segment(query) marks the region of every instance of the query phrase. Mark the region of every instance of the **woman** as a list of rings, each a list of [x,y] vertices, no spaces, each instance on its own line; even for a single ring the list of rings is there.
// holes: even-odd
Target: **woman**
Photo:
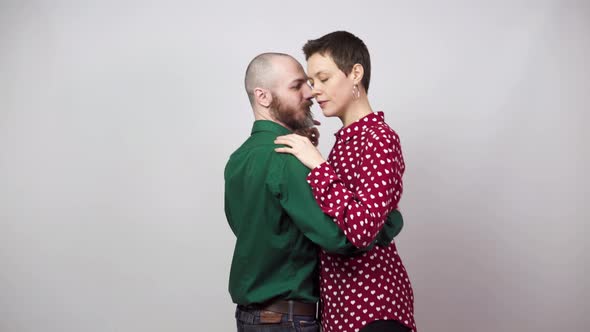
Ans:
[[[311,170],[307,178],[318,204],[327,215],[331,216],[352,243],[359,248],[369,246],[383,225],[388,214],[397,208],[402,192],[402,175],[405,168],[398,136],[384,121],[383,112],[373,112],[367,97],[370,79],[370,59],[368,51],[363,41],[346,31],[337,31],[307,42],[303,48],[306,57],[308,74],[313,94],[326,117],[339,117],[343,126],[336,134],[336,143],[326,161],[307,137],[294,134],[278,137],[275,142],[286,147],[276,148],[277,152],[293,154]],[[320,252],[320,285],[322,304],[322,324],[324,332],[343,331],[373,332],[378,331],[416,331],[413,313],[413,290],[393,240],[388,247],[376,246],[359,256],[347,257]]]

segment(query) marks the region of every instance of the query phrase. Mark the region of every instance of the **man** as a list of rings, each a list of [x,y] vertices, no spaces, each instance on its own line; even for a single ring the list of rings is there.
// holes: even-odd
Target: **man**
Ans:
[[[318,245],[329,252],[347,255],[352,255],[368,248],[357,249],[351,244],[331,218],[324,215],[316,203],[306,180],[309,170],[293,156],[276,153],[274,141],[276,137],[312,127],[314,123],[310,109],[312,94],[302,67],[295,59],[285,54],[265,53],[254,58],[248,66],[245,77],[245,86],[254,113],[255,119],[251,135],[231,156],[225,168],[225,211],[228,222],[237,239],[230,273],[229,290],[233,301],[237,304],[236,315],[238,331],[261,331],[269,327],[274,331],[320,331],[315,319],[318,296]],[[401,229],[402,221],[401,214],[396,211],[389,216],[387,225],[371,245],[387,245]]]

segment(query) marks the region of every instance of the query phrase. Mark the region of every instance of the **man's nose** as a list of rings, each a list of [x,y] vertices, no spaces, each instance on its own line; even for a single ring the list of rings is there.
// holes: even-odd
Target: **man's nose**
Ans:
[[[314,96],[314,95],[310,86],[306,84],[305,84],[303,88],[303,94],[304,98],[308,100],[313,98]]]

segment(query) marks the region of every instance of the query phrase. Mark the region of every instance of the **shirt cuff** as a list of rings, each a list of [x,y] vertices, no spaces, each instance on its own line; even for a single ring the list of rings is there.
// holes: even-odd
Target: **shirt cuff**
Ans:
[[[323,194],[327,192],[327,189],[334,180],[338,178],[337,174],[330,164],[326,161],[311,170],[307,177],[307,181],[312,189],[313,193],[317,200],[323,200]]]

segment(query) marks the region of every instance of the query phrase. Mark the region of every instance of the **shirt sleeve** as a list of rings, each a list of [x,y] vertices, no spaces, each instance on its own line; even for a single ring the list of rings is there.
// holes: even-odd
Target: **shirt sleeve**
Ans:
[[[314,169],[309,173],[307,180],[313,191],[314,197],[324,213],[332,217],[335,223],[341,228],[348,239],[357,247],[361,248],[371,244],[383,226],[388,214],[397,207],[402,191],[402,177],[404,165],[399,139],[396,134],[389,129],[377,127],[368,129],[361,143],[360,153],[336,158],[340,158],[351,167],[346,169],[341,164],[344,174],[349,173],[348,180],[354,182],[356,191],[350,190],[329,163],[325,162]]]
[[[313,197],[311,189],[305,180],[308,173],[309,169],[291,155],[281,155],[285,160],[284,168],[282,172],[283,176],[282,181],[280,181],[279,189],[281,193],[280,204],[295,224],[307,238],[324,249],[327,252],[345,255],[351,255],[360,253],[371,249],[373,244],[365,248],[359,249],[350,242],[339,227],[333,222],[331,217],[327,216],[320,208]]]

